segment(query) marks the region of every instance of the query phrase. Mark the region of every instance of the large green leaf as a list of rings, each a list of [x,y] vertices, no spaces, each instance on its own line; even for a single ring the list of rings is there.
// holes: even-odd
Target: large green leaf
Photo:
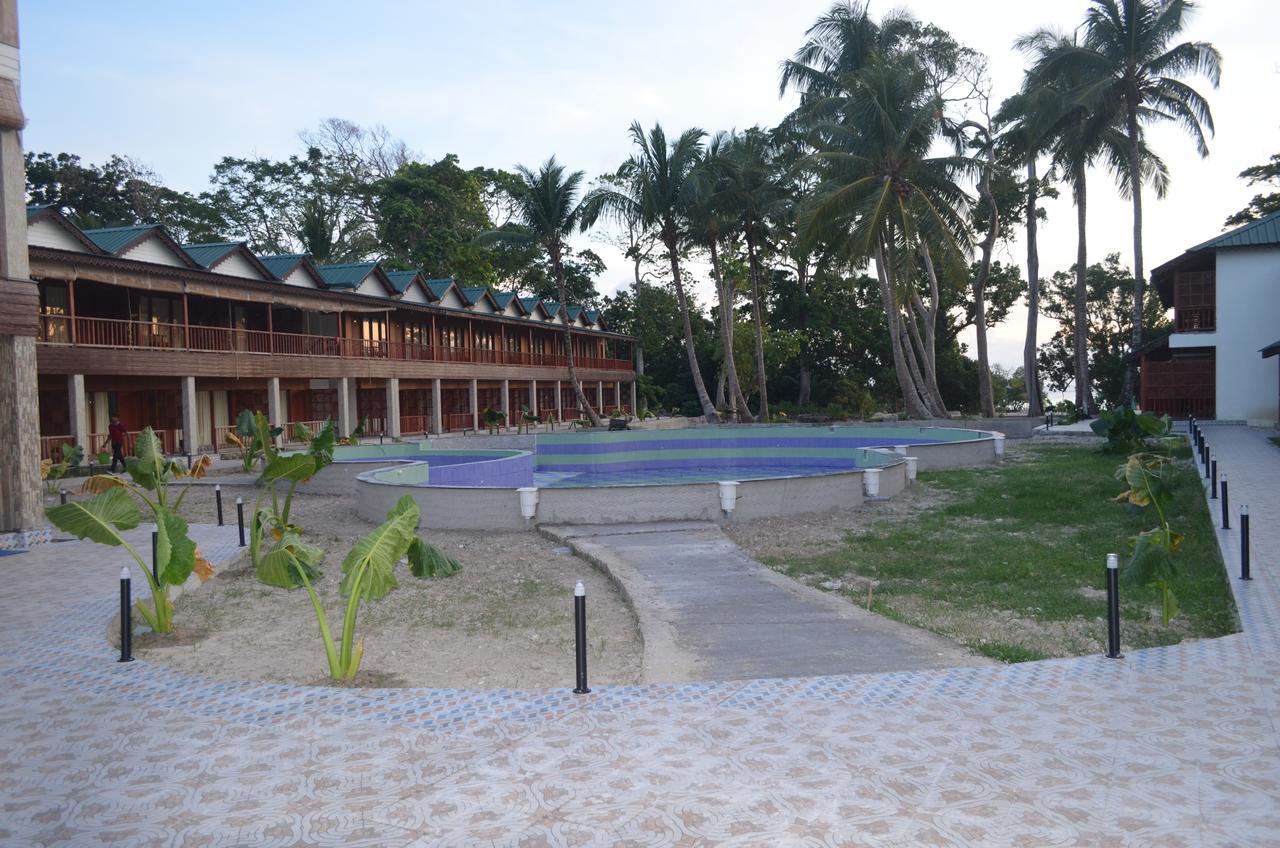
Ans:
[[[196,558],[196,545],[189,536],[187,523],[175,513],[165,510],[160,513],[157,525],[157,566],[163,583],[169,585],[182,585],[191,574]]]
[[[235,430],[236,434],[242,437],[249,438],[255,436],[255,424],[254,413],[247,409],[242,409],[237,416]]]
[[[320,432],[310,439],[308,453],[315,459],[316,471],[320,470],[333,462],[334,458],[335,436],[334,428],[332,420],[326,421]]]
[[[265,583],[282,588],[290,589],[303,585],[299,572],[305,572],[308,580],[313,581],[322,576],[316,567],[324,555],[323,549],[303,543],[297,533],[288,532],[284,534],[260,560],[255,573]]]
[[[353,582],[358,579],[359,595],[366,600],[380,599],[399,585],[394,574],[394,567],[405,555],[413,540],[419,517],[419,508],[411,497],[406,495],[402,497],[388,514],[387,521],[359,540],[342,563],[343,576],[341,592],[348,596]]]
[[[282,479],[292,481],[304,481],[313,476],[316,470],[316,462],[314,457],[308,454],[297,453],[286,455],[275,455],[271,457],[258,480],[258,484],[268,486]]]
[[[1153,529],[1144,532],[1135,537],[1133,555],[1120,574],[1126,584],[1140,586],[1150,586],[1159,581],[1167,581],[1176,575],[1177,569],[1172,557],[1182,537],[1177,534],[1168,533],[1162,529]]]
[[[47,509],[46,514],[52,524],[60,529],[77,537],[112,546],[120,546],[123,542],[119,532],[136,528],[140,521],[140,512],[133,498],[122,488],[112,488],[88,500],[71,502]]]
[[[461,570],[460,564],[420,538],[415,537],[408,548],[407,555],[411,573],[418,578],[424,578],[451,575]]]
[[[168,464],[163,454],[163,448],[152,428],[148,425],[135,439],[133,448],[134,456],[126,462],[126,469],[134,482],[145,490],[154,491],[163,483]]]

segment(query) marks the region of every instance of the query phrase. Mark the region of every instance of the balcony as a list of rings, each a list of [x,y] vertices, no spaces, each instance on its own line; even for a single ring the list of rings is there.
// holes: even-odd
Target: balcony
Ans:
[[[1175,328],[1177,332],[1213,332],[1216,328],[1216,308],[1212,306],[1201,306],[1195,307],[1183,306],[1175,308]]]
[[[226,353],[454,363],[468,363],[534,367],[566,367],[566,357],[561,354],[443,346],[202,326],[56,315],[41,315],[40,342],[45,344],[100,348]],[[580,356],[575,356],[575,365],[584,369],[630,371],[633,366],[628,359]]]
[[[1184,271],[1176,273],[1173,286],[1174,324],[1176,332],[1211,332],[1216,330],[1216,283],[1214,271]]]

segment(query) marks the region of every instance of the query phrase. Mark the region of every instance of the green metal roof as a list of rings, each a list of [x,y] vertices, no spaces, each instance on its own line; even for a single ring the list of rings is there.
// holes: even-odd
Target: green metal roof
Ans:
[[[421,273],[416,270],[400,270],[396,271],[384,271],[384,272],[394,288],[398,293],[403,294],[407,291],[412,282]]]
[[[1263,246],[1280,244],[1280,210],[1260,219],[1241,226],[1192,248],[1189,252],[1227,248]]]
[[[586,317],[587,321],[593,324],[597,323],[598,319],[598,311],[594,310],[586,310]]]
[[[515,299],[515,294],[510,292],[499,292],[495,291],[491,293],[501,309],[505,310],[508,305]]]
[[[85,235],[103,250],[114,255],[121,249],[137,240],[148,232],[160,230],[159,225],[133,226],[93,229],[82,231]]]
[[[473,304],[479,301],[489,290],[485,287],[471,287],[461,288],[460,286],[460,290],[463,294],[468,304]]]
[[[282,280],[293,271],[295,267],[308,257],[306,253],[292,254],[265,256],[258,256],[259,261],[278,279]]]
[[[534,297],[519,298],[527,313],[533,313],[537,308],[540,302],[540,298]]]
[[[582,307],[575,305],[569,305],[567,308],[568,317],[571,322],[576,321],[582,311]]]
[[[319,266],[317,269],[327,286],[334,287],[356,288],[377,266],[377,262],[362,262]]]
[[[182,249],[200,266],[207,269],[239,247],[239,243],[232,242],[218,243],[192,245],[182,245]]]
[[[442,298],[450,286],[454,284],[454,279],[452,277],[440,279],[431,279],[427,280],[426,284],[434,299],[438,300]]]
[[[1278,340],[1261,349],[1262,357],[1265,358],[1272,356],[1280,355],[1280,338]]]
[[[28,206],[26,211],[28,220],[29,220],[47,209],[54,208],[54,204],[39,204]]]

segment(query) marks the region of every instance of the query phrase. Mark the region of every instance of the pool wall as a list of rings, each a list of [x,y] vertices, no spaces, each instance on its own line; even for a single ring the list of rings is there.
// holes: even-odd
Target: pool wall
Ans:
[[[435,488],[373,481],[375,475],[385,479],[385,475],[370,470],[360,475],[360,495],[356,502],[358,516],[379,523],[401,495],[410,495],[420,507],[423,527],[445,529],[532,529],[534,524],[624,523],[671,520],[702,520],[722,522],[827,511],[857,506],[864,501],[862,469],[817,476],[766,479],[740,482],[733,514],[727,517],[721,510],[718,483],[580,488],[540,488],[535,519],[529,523],[522,518],[518,493],[513,489],[487,488]],[[891,496],[899,493],[908,485],[906,460],[885,458],[889,463],[880,470],[880,495]]]

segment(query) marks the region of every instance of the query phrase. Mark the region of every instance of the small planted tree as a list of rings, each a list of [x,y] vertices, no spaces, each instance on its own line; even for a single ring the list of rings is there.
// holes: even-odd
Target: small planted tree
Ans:
[[[410,496],[403,496],[388,514],[384,523],[357,541],[342,563],[341,594],[345,599],[341,630],[335,640],[328,616],[313,584],[322,577],[317,566],[324,553],[317,548],[306,545],[291,531],[286,530],[271,551],[255,564],[257,575],[264,583],[286,589],[305,588],[312,602],[332,679],[339,682],[353,680],[359,668],[364,648],[363,639],[356,641],[356,626],[361,602],[381,599],[400,585],[395,574],[398,564],[407,560],[411,575],[420,578],[450,575],[460,570],[459,564],[419,538],[416,533],[420,515],[419,508]]]
[[[1160,593],[1162,625],[1166,626],[1177,613],[1178,605],[1171,583],[1178,573],[1174,558],[1185,537],[1172,530],[1167,517],[1173,496],[1169,476],[1174,465],[1171,455],[1156,453],[1135,453],[1116,471],[1116,478],[1127,483],[1130,488],[1114,498],[1135,510],[1153,510],[1157,518],[1157,525],[1130,538],[1131,557],[1120,573],[1121,580],[1129,585],[1156,589]]]
[[[69,442],[61,445],[60,450],[62,459],[55,464],[51,459],[44,459],[41,463],[41,478],[46,481],[46,486],[50,492],[56,491],[57,482],[65,477],[71,470],[79,468],[84,458],[84,449],[78,445]]]
[[[297,488],[333,461],[335,440],[332,422],[326,422],[318,435],[302,425],[295,425],[294,438],[307,446],[300,452],[282,453],[275,449],[269,424],[261,412],[254,415],[255,444],[262,444],[263,471],[257,482],[261,489],[250,516],[249,541],[251,563],[258,570],[264,557],[275,553],[278,548],[293,548],[292,557],[319,559],[315,549],[302,544],[300,538],[302,530],[291,522],[292,505]]]
[[[94,497],[46,509],[46,515],[54,526],[76,537],[115,547],[123,546],[137,563],[151,591],[150,603],[138,600],[135,608],[156,633],[172,632],[173,604],[167,589],[184,583],[197,565],[198,555],[194,541],[189,537],[187,523],[177,514],[193,480],[203,477],[211,462],[208,456],[201,456],[189,470],[181,463],[163,457],[160,441],[148,426],[134,441],[135,456],[126,460],[126,476],[103,474],[88,478],[82,490]],[[139,503],[151,512],[156,525],[155,572],[122,535],[141,524],[142,514]],[[185,477],[186,482],[174,498],[169,486]]]

